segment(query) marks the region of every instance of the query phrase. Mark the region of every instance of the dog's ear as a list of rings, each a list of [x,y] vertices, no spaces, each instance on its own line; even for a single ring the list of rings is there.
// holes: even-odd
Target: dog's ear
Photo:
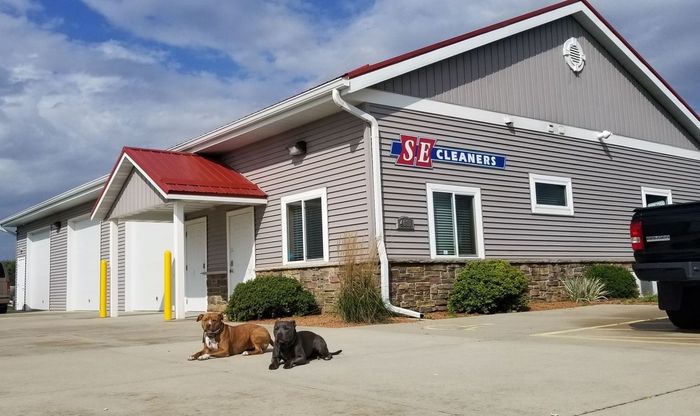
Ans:
[[[218,315],[220,320],[223,321],[224,319],[224,317],[223,313],[219,313]]]
[[[296,324],[295,320],[291,320],[290,323],[293,328],[296,328]]]
[[[196,320],[196,322],[198,322],[202,320],[204,316],[204,314],[199,314]]]

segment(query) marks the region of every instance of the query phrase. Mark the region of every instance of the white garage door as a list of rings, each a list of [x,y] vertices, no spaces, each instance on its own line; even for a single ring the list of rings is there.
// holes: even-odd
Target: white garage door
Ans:
[[[67,310],[99,310],[100,236],[99,222],[89,220],[70,221],[68,235],[68,269],[67,292]]]
[[[126,311],[161,311],[164,291],[163,284],[163,255],[165,250],[172,250],[172,244],[173,227],[171,223],[139,222],[127,222],[125,240],[126,247],[125,258],[125,307]]]
[[[45,230],[29,233],[27,237],[27,257],[26,296],[26,304],[30,309],[49,310],[49,287],[50,265],[50,233],[49,228]]]

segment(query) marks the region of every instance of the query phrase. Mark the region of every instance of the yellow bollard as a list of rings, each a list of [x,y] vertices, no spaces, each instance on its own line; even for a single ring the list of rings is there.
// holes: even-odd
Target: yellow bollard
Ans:
[[[100,318],[107,318],[107,260],[100,260],[100,293],[99,314]]]
[[[171,260],[172,257],[171,252],[166,250],[164,253],[164,293],[163,300],[164,320],[168,321],[172,319],[172,276],[171,269],[172,265]]]

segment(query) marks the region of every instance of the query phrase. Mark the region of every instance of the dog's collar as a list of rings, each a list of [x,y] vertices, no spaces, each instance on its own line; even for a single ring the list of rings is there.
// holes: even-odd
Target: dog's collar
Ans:
[[[208,337],[209,338],[214,338],[222,332],[225,324],[222,323],[221,327],[215,331],[210,332],[208,331],[204,331],[204,336]]]

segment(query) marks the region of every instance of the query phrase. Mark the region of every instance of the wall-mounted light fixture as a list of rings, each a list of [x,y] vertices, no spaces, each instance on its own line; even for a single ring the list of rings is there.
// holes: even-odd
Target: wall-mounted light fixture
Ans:
[[[609,138],[612,134],[611,132],[607,130],[603,130],[603,131],[597,134],[596,138],[601,141],[602,141]]]
[[[511,127],[513,126],[513,120],[507,115],[505,115],[503,119],[506,126]]]
[[[306,154],[307,149],[305,141],[298,141],[293,145],[288,148],[289,154],[289,155],[294,156],[298,156]]]
[[[57,233],[60,232],[61,228],[61,221],[57,221],[53,223],[53,226]]]

